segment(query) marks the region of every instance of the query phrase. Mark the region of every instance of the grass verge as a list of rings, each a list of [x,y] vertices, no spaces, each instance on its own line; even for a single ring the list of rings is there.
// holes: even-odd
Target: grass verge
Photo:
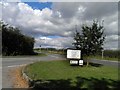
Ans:
[[[106,57],[106,56],[102,58],[102,56],[97,56],[99,55],[95,56],[92,56],[84,57],[88,59],[92,59],[105,60],[116,61],[120,61],[118,58]]]
[[[118,69],[116,68],[105,66],[100,65],[96,66],[95,64],[90,65],[89,67],[83,66],[84,67],[76,66],[70,66],[69,62],[64,60],[60,61],[50,61],[46,62],[42,61],[29,65],[26,67],[25,72],[30,78],[34,79],[34,81],[39,81],[40,83],[35,86],[37,87],[41,87],[58,88],[62,87],[69,88],[81,88],[98,87],[109,88],[118,88],[117,83],[118,85]]]
[[[34,56],[47,56],[47,54],[43,53],[40,53],[37,55]]]
[[[47,54],[43,53],[39,53],[35,55],[23,55],[11,56],[2,56],[2,58],[22,58],[29,57],[40,56],[40,57],[47,56]]]

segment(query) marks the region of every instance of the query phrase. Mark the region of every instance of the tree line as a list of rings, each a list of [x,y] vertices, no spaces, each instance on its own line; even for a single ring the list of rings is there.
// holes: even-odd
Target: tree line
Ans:
[[[1,21],[0,24],[1,24],[0,26],[2,26],[1,30],[2,32],[2,55],[8,56],[12,55],[16,56],[14,55],[30,55],[34,54],[33,48],[34,46],[34,42],[35,42],[33,37],[28,36],[24,35],[20,32],[20,29],[9,25]]]

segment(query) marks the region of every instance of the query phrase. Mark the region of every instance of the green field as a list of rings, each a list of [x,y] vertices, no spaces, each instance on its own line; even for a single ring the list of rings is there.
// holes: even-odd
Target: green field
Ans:
[[[100,65],[96,64],[92,64],[88,67],[84,66],[83,67],[77,66],[70,66],[69,62],[64,60],[60,61],[48,61],[46,62],[42,61],[29,65],[25,68],[25,72],[28,76],[36,81],[38,80],[41,83],[37,84],[36,83],[36,87],[41,87],[58,88],[62,87],[69,88],[87,88],[91,87],[95,88],[96,87],[108,88],[112,87],[111,88],[117,87],[118,89],[118,69],[116,68],[105,66]]]

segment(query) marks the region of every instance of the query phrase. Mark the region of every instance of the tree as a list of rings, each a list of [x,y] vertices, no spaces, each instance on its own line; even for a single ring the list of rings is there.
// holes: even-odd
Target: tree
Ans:
[[[76,49],[81,49],[82,53],[82,55],[84,55],[88,56],[92,54],[94,54],[98,52],[102,52],[101,51],[103,48],[103,43],[105,39],[104,31],[103,20],[101,25],[101,23],[98,23],[98,21],[93,21],[92,25],[90,26],[89,26],[85,24],[82,25],[82,31],[81,35],[76,29],[76,32],[74,36],[75,43],[74,41],[73,45],[74,45]],[[87,62],[87,66],[89,64],[88,60]]]
[[[7,56],[12,55],[29,55],[35,53],[33,52],[34,42],[34,38],[27,36],[22,34],[18,28],[14,27],[4,23],[2,23],[2,54],[5,55],[9,55]]]

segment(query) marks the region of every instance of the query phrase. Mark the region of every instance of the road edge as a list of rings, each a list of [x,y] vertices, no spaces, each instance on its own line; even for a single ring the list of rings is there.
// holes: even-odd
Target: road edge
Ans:
[[[23,69],[22,69],[22,76],[24,80],[27,81],[29,87],[33,87],[33,80],[30,77],[28,77],[28,75],[25,73],[25,69],[28,65],[31,65],[29,64],[23,67]],[[31,63],[32,64],[32,63]]]

